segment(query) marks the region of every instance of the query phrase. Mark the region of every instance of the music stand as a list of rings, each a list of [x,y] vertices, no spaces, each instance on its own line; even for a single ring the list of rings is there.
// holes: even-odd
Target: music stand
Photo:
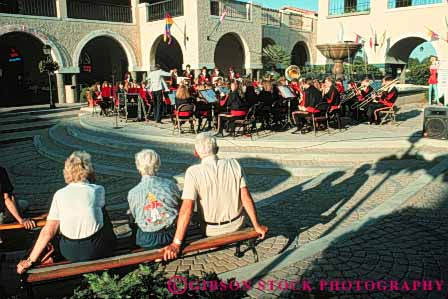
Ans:
[[[199,91],[200,94],[207,102],[208,103],[212,105],[212,121],[213,127],[215,130],[215,121],[214,123],[215,115],[215,104],[218,103],[218,98],[217,100],[216,93],[211,89],[206,89],[208,90],[203,90]]]
[[[221,87],[223,86],[219,87],[218,88],[219,92],[222,93],[226,94],[226,95],[230,93],[230,89],[226,87]]]
[[[284,127],[289,126],[289,127],[293,127],[291,120],[291,102],[290,104],[291,99],[293,99],[297,97],[293,92],[288,86],[278,86],[278,90],[279,90],[281,96],[288,101],[288,109],[287,122]]]

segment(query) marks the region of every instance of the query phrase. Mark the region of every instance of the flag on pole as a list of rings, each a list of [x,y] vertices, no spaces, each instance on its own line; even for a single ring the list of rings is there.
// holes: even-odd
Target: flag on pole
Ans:
[[[222,14],[220,17],[220,23],[222,27],[224,20],[227,15],[228,12],[226,7],[224,7]]]
[[[444,41],[448,42],[448,17],[445,16],[445,21],[447,29],[446,38],[446,40]]]
[[[372,47],[373,49],[373,37],[370,37],[369,44],[371,49]]]
[[[440,39],[440,38],[439,34],[438,34],[431,29],[427,27],[428,32],[428,36],[430,39],[430,41],[436,41]]]
[[[169,46],[170,45],[172,41],[171,30],[171,28],[174,22],[170,14],[170,13],[167,12],[165,15],[165,23],[166,21],[164,36],[164,42],[167,42]]]
[[[360,34],[355,33],[355,43],[360,43],[362,40],[362,36],[358,35]]]
[[[385,30],[382,35],[381,38],[380,43],[380,47],[381,49],[384,45],[386,40],[387,30]]]

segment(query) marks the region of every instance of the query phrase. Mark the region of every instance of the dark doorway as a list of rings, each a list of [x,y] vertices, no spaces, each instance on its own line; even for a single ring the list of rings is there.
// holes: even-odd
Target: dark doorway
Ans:
[[[299,66],[305,66],[308,61],[307,47],[305,43],[303,42],[298,42],[294,47],[292,52],[291,55],[291,64]]]
[[[80,73],[79,80],[81,84],[92,84],[96,82],[100,82],[107,81],[111,82],[113,73],[115,73],[114,81],[123,80],[125,74],[128,70],[128,61],[125,52],[119,42],[112,38],[105,36],[101,36],[93,39],[86,44],[82,50],[79,60]]]
[[[48,88],[48,76],[44,73],[40,73],[38,66],[43,57],[43,51],[42,53],[43,44],[40,40],[30,34],[22,32],[13,32],[0,36],[0,106],[19,106],[49,103]]]
[[[167,71],[175,68],[182,71],[183,59],[183,55],[182,50],[177,40],[173,36],[172,39],[171,44],[169,44],[163,40],[163,36],[160,36],[156,41],[153,46],[154,64],[159,64],[163,70]]]
[[[221,69],[224,73],[228,72],[229,67],[233,67],[235,72],[244,73],[245,55],[244,47],[240,39],[237,34],[231,33],[227,33],[221,37],[216,46],[214,55],[214,59],[215,65]]]

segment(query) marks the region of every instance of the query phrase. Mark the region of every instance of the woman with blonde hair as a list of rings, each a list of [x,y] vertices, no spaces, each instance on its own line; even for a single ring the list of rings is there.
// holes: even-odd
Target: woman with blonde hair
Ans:
[[[95,184],[95,171],[92,164],[90,155],[83,151],[76,151],[70,155],[65,162],[64,171],[64,176],[67,186],[57,191],[54,196],[51,205],[46,224],[41,231],[32,251],[28,258],[19,262],[17,266],[17,271],[20,275],[28,270],[33,264],[38,262],[47,245],[60,230],[61,237],[59,241],[60,253],[68,260],[72,262],[86,261],[109,256],[112,252],[115,241],[115,237],[110,220],[105,210],[105,188]]]

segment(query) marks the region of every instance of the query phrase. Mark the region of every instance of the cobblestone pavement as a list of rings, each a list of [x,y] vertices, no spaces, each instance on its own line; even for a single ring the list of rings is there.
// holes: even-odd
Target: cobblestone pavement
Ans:
[[[430,161],[407,148],[404,156],[393,155],[398,149],[367,149],[363,154],[350,149],[330,151],[325,149],[318,151],[324,158],[320,160],[306,158],[307,152],[302,149],[229,146],[221,154],[225,156],[234,156],[240,159],[247,170],[249,184],[254,196],[261,221],[270,227],[269,237],[257,245],[260,261],[266,260],[288,248],[301,247],[332,233],[337,228],[349,227],[366,216],[373,209],[388,202],[391,196],[401,190],[412,186],[417,179],[441,160]],[[401,209],[358,231],[347,240],[335,240],[330,247],[315,255],[268,274],[263,279],[296,279],[305,278],[313,282],[323,279],[391,279],[440,278],[446,280],[446,253],[448,232],[444,224],[447,204],[443,200],[447,188],[441,178],[437,178],[430,186],[410,199]],[[106,187],[107,203],[114,221],[123,220],[126,208],[126,193],[140,180],[134,168],[133,156],[139,147],[135,145],[141,142],[141,147],[155,147],[162,157],[162,174],[176,179],[182,187],[182,176],[186,168],[195,161],[191,154],[191,145],[181,144],[166,144],[157,141],[144,143],[130,136],[115,140],[101,139],[101,133],[90,131],[75,123],[54,127],[48,132],[42,132],[36,143],[29,140],[0,145],[0,164],[8,169],[16,187],[18,198],[27,199],[31,201],[31,212],[39,213],[47,210],[53,193],[64,185],[62,173],[63,161],[73,150],[84,148],[93,154],[95,166],[99,172],[98,182]],[[185,271],[198,274],[202,271],[214,271],[221,273],[243,268],[253,263],[253,256],[250,251],[241,259],[234,257],[234,247],[221,250],[201,253],[171,262],[163,268],[168,274]],[[253,290],[249,293],[253,298],[287,296],[286,292],[279,290],[273,292]],[[402,294],[396,292],[388,294],[360,294],[360,298],[401,298]],[[2,275],[11,275],[17,255],[6,256],[9,266],[1,271]],[[324,298],[354,298],[352,294],[323,294]],[[410,292],[406,298],[439,298]],[[429,148],[424,151],[435,157],[441,154],[441,149]],[[312,296],[308,294],[292,293],[292,297]],[[13,279],[8,276],[1,284]]]
[[[336,239],[329,248],[311,257],[259,278],[263,281],[275,280],[298,281],[305,281],[312,285],[313,292],[300,292],[300,284],[295,292],[285,291],[285,284],[279,288],[266,289],[255,288],[250,291],[250,295],[254,298],[394,298],[446,298],[448,291],[447,283],[448,279],[448,228],[446,224],[448,213],[448,203],[447,199],[448,189],[445,175],[441,175],[419,192],[393,213],[382,218],[373,224],[365,227],[343,239]],[[390,286],[390,281],[399,281],[399,290],[394,290],[379,291],[378,287],[374,288],[362,284],[359,291],[354,285],[356,280],[363,280],[384,281],[386,286]],[[431,281],[432,285],[423,291],[421,286],[414,290],[412,285],[414,281]],[[443,291],[437,291],[435,280],[443,281]],[[339,282],[339,289],[330,285],[331,280]],[[405,281],[409,283],[410,290],[404,285]],[[349,281],[354,284],[350,291]],[[321,283],[326,280],[327,286]]]

